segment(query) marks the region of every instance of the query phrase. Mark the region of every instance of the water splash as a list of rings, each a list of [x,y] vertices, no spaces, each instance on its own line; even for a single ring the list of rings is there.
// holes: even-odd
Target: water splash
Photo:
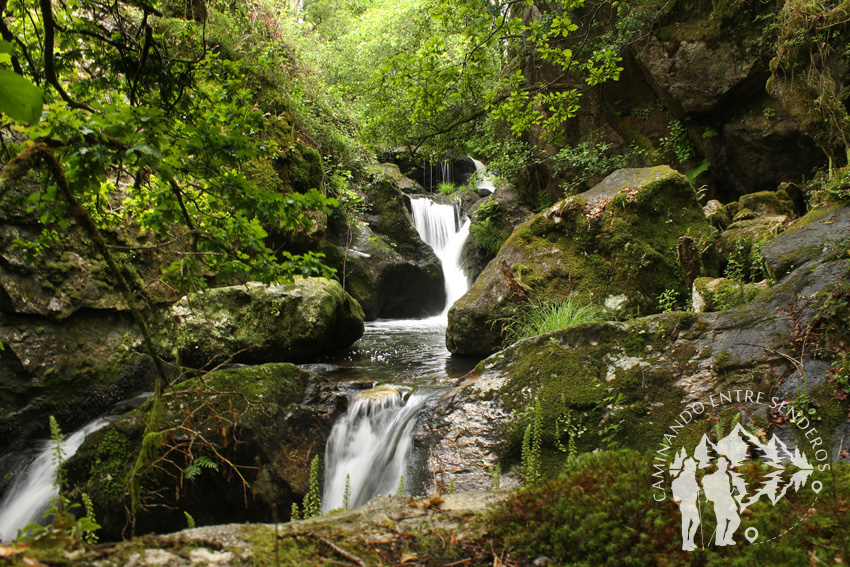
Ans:
[[[19,473],[6,492],[0,506],[0,538],[4,541],[9,541],[16,537],[19,530],[32,523],[41,523],[43,513],[50,505],[51,500],[59,495],[54,483],[57,466],[54,457],[53,441],[40,441],[36,458],[28,467]],[[63,437],[61,441],[62,459],[66,460],[74,455],[88,435],[108,424],[106,420],[98,418],[76,431]]]
[[[350,506],[355,507],[363,504],[376,495],[394,494],[398,488],[401,477],[405,474],[413,445],[413,432],[418,414],[431,394],[425,393],[411,393],[405,401],[401,391],[391,386],[379,386],[370,390],[358,393],[345,416],[334,425],[325,450],[324,494],[322,506],[323,512],[343,507],[346,482],[346,476],[350,476]]]

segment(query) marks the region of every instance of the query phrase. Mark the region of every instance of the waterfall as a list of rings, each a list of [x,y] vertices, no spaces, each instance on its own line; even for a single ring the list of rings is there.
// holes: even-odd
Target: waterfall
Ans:
[[[365,503],[374,496],[397,493],[401,477],[405,474],[413,443],[413,432],[418,414],[430,394],[411,393],[406,401],[399,390],[390,386],[379,386],[370,390],[360,392],[354,399],[345,416],[334,425],[325,449],[324,495],[322,504],[323,512],[343,507],[347,475],[349,479],[351,508]]]
[[[431,393],[411,392],[406,399],[398,387],[383,385],[356,394],[346,414],[334,424],[325,449],[324,491],[322,504],[323,512],[343,507],[347,475],[350,492],[349,503],[352,508],[363,504],[376,495],[393,494],[397,491],[402,475],[406,475],[413,444],[413,435],[418,416]],[[403,325],[420,324],[428,328],[445,326],[448,308],[467,291],[468,283],[462,268],[462,248],[469,232],[470,220],[459,218],[458,209],[451,205],[436,204],[430,198],[411,198],[412,219],[422,239],[433,248],[442,265],[446,284],[447,303],[442,316],[423,320],[397,323]]]
[[[451,305],[468,290],[468,282],[462,268],[462,247],[469,233],[470,220],[466,219],[459,222],[456,206],[434,203],[430,198],[411,198],[412,215],[414,224],[422,239],[433,248],[441,262],[445,278],[447,302],[442,315],[446,315]]]
[[[486,173],[486,169],[483,163],[473,158],[470,158],[473,162],[475,166],[478,182],[477,180],[476,186],[478,189],[482,189],[489,190],[491,193],[495,191],[495,188],[493,184],[487,177]]]
[[[58,491],[54,485],[57,466],[54,457],[53,441],[40,441],[37,457],[27,468],[19,472],[7,491],[0,505],[0,537],[4,541],[9,541],[16,537],[19,530],[32,523],[39,523],[42,519],[42,514],[50,505],[51,499],[58,496]],[[87,435],[105,426],[109,422],[101,418],[91,422],[82,428],[61,438],[61,446],[63,461],[73,456],[82,444]]]

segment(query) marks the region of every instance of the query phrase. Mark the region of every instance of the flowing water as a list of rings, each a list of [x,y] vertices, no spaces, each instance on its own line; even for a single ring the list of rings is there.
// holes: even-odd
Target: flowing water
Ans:
[[[413,448],[413,435],[420,411],[443,382],[469,372],[476,361],[451,356],[445,347],[445,331],[448,309],[469,287],[461,265],[461,251],[469,230],[469,220],[460,218],[455,206],[437,204],[426,198],[411,199],[414,224],[423,240],[432,247],[442,263],[446,283],[447,305],[440,315],[426,319],[377,321],[368,323],[364,335],[351,349],[344,360],[338,361],[346,377],[364,379],[380,385],[354,395],[347,412],[334,426],[326,446],[323,511],[342,507],[348,493],[348,502],[351,507],[365,503],[375,495],[396,493],[405,477]]]
[[[41,523],[43,513],[50,505],[52,499],[58,496],[58,491],[54,484],[57,465],[54,457],[55,453],[53,442],[49,440],[40,441],[36,457],[24,470],[20,471],[6,492],[0,505],[0,540],[7,541],[15,538],[19,530],[32,523]],[[105,426],[108,422],[100,417],[80,429],[63,437],[61,441],[62,459],[66,460],[75,454],[85,439],[87,435]]]
[[[492,182],[488,179],[485,167],[483,163],[473,158],[471,158],[475,166],[478,180],[475,186],[479,189],[489,190],[491,193],[495,191],[495,187]]]
[[[468,284],[461,265],[461,251],[469,230],[469,220],[461,218],[455,206],[436,204],[426,198],[415,198],[412,202],[414,224],[425,242],[432,246],[442,264],[446,283],[447,305],[440,315],[425,319],[376,321],[368,323],[364,335],[338,363],[346,379],[364,379],[378,385],[370,390],[359,392],[351,401],[348,412],[334,426],[326,447],[324,510],[341,507],[348,483],[351,507],[362,504],[375,495],[395,493],[407,469],[413,447],[413,435],[418,416],[427,401],[444,382],[467,373],[477,361],[450,356],[444,345],[448,308],[467,290]],[[0,537],[8,540],[15,537],[19,529],[38,521],[58,492],[53,485],[56,470],[52,442],[43,441],[29,466],[19,471],[0,504]],[[98,419],[62,439],[63,458],[67,459],[75,453],[87,435],[107,424],[106,420]]]

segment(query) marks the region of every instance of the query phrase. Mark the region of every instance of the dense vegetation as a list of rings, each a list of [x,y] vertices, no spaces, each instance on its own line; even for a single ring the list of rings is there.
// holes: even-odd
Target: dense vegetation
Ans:
[[[331,0],[227,2],[223,0],[0,0],[0,200],[5,220],[37,225],[37,238],[16,237],[10,246],[36,268],[75,229],[82,230],[135,320],[159,369],[157,393],[183,369],[165,368],[151,325],[152,289],[164,290],[170,302],[189,292],[246,281],[287,282],[299,275],[322,275],[345,282],[346,273],[327,250],[300,238],[332,227],[344,235],[345,252],[364,221],[364,196],[374,183],[373,156],[390,150],[429,160],[457,153],[479,156],[517,190],[528,209],[542,210],[566,194],[579,193],[617,168],[671,163],[688,178],[673,173],[699,223],[687,231],[707,253],[704,271],[719,271],[711,222],[703,218],[694,189],[719,167],[710,112],[683,112],[668,101],[624,110],[613,106],[603,90],[642,62],[634,50],[648,34],[712,43],[742,27],[752,36],[750,57],[765,61],[766,90],[822,152],[823,166],[800,185],[810,207],[850,201],[847,2],[804,0],[719,0],[705,3],[686,0]],[[558,417],[546,406],[546,453],[564,452],[567,470],[542,483],[540,469],[522,472],[528,486],[487,519],[485,543],[514,551],[521,562],[549,554],[571,564],[685,564],[693,558],[679,553],[673,505],[649,507],[640,493],[647,491],[646,458],[623,450],[575,460],[576,440],[587,429],[568,413]],[[638,272],[648,258],[671,252],[684,231],[664,235],[663,244],[642,246],[629,229],[658,228],[646,221],[674,200],[663,196],[639,212],[630,188],[589,211],[577,202],[516,232],[496,197],[479,205],[470,240],[490,260],[506,245],[551,250],[555,225],[581,227],[558,241],[589,266],[576,282],[538,276],[518,263],[504,268],[517,288],[513,317],[500,320],[510,341],[601,319],[600,309],[574,301],[576,288],[601,301],[589,287],[623,272],[633,282],[655,284],[641,315],[678,309],[692,282],[679,282],[681,258],[669,253],[670,266]],[[840,470],[822,509],[777,546],[743,550],[730,563],[847,561],[846,471]],[[829,395],[846,400],[850,371],[846,317],[848,294],[845,279],[813,303],[813,323],[806,335],[833,367]],[[159,396],[146,407],[146,432],[136,431],[132,470],[124,470],[134,515],[144,503],[142,477],[156,465],[168,430]],[[768,276],[758,249],[764,242],[747,240],[724,251],[724,271],[733,287],[718,292],[718,310],[751,301],[747,287]],[[512,450],[526,460],[542,443],[537,406],[528,408],[514,428]],[[763,512],[766,526],[780,525],[783,516],[805,514],[804,503],[792,498]],[[589,405],[596,413],[623,400],[608,391]],[[644,135],[631,125],[657,115],[654,133]],[[772,104],[746,111],[770,122],[777,112]],[[312,476],[309,516],[316,512],[318,463]],[[192,442],[187,454],[197,476],[204,464]],[[247,412],[232,403],[209,420]],[[697,553],[695,562],[708,565],[715,559]],[[625,418],[605,432],[613,439]],[[437,555],[432,563],[458,561]],[[732,218],[747,208],[736,203]],[[175,465],[179,482],[187,470]],[[661,230],[675,221],[667,214]],[[677,25],[690,12],[689,25]]]

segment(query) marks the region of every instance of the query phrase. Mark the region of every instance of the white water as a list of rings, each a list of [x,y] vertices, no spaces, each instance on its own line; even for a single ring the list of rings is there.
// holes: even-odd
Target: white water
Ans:
[[[7,490],[0,506],[0,540],[7,541],[14,539],[19,530],[32,523],[39,523],[42,519],[42,514],[50,505],[51,499],[59,495],[54,483],[57,466],[54,457],[54,447],[50,440],[40,442],[38,454],[34,461],[24,470],[19,473]],[[73,456],[82,444],[87,435],[105,426],[109,422],[99,418],[80,429],[63,437],[61,444],[63,461]]]
[[[343,507],[347,475],[350,489],[349,506],[354,507],[363,504],[376,495],[396,493],[402,476],[406,475],[413,446],[413,435],[419,413],[432,393],[412,392],[406,398],[399,387],[383,385],[357,394],[352,401],[345,416],[335,423],[325,449],[324,492],[322,502],[323,511]],[[403,320],[376,322],[369,325],[373,330],[393,331],[444,329],[450,306],[468,290],[468,281],[462,269],[461,252],[468,234],[470,221],[466,218],[460,223],[454,206],[437,204],[426,198],[415,198],[411,200],[414,224],[423,241],[431,246],[441,261],[446,282],[447,304],[441,316],[420,320]],[[388,379],[402,381],[413,376],[397,375]],[[414,357],[426,346],[421,344],[417,350],[407,353]],[[443,334],[440,330],[440,348],[444,351]],[[401,374],[416,372],[409,368]]]
[[[411,204],[413,222],[423,241],[432,247],[441,262],[445,279],[447,302],[442,314],[445,318],[451,305],[468,290],[468,282],[462,268],[462,248],[469,233],[470,219],[463,219],[459,228],[455,206],[435,203],[430,198],[411,198]]]
[[[429,394],[411,393],[405,403],[402,392],[389,386],[381,386],[360,393],[355,397],[345,416],[334,425],[325,450],[325,475],[322,508],[326,511],[343,507],[347,475],[349,478],[350,496],[349,503],[352,508],[363,504],[376,495],[395,494],[406,471],[413,444],[413,432],[418,414],[428,398]]]
[[[473,158],[471,158],[475,166],[478,180],[475,186],[479,189],[485,189],[490,191],[491,193],[495,191],[495,188],[491,181],[488,178],[486,174],[486,169],[483,163]]]

